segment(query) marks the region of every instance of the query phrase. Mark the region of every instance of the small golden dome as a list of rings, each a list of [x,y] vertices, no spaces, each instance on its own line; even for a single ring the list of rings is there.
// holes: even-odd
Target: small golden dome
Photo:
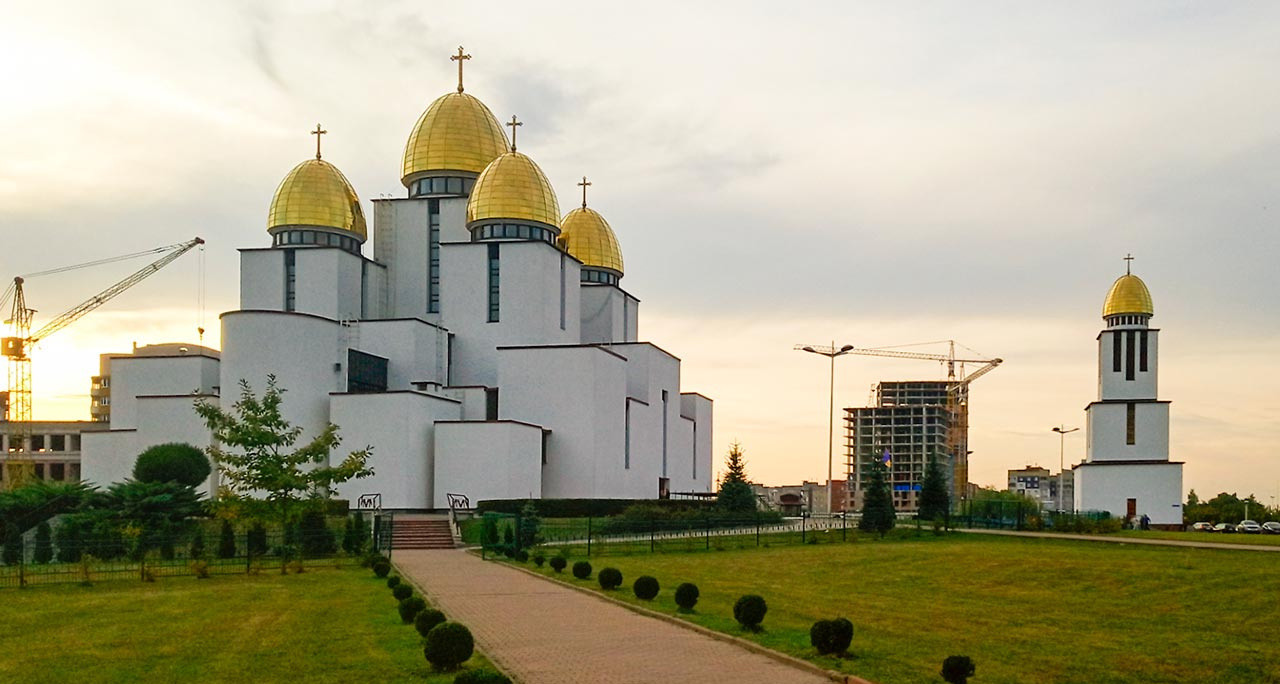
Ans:
[[[560,224],[558,202],[553,189],[542,170],[527,156],[514,150],[496,158],[481,172],[474,185],[467,204],[466,223],[490,219],[530,220],[559,228]]]
[[[1106,298],[1103,309],[1103,318],[1121,314],[1132,314],[1153,315],[1153,304],[1151,295],[1145,283],[1138,276],[1127,274],[1117,279],[1112,286]]]
[[[420,117],[408,139],[403,156],[402,181],[406,187],[419,176],[428,172],[445,170],[478,173],[497,157],[508,151],[508,142],[502,127],[488,108],[477,98],[462,92],[451,92],[435,100]]]
[[[615,234],[603,216],[594,210],[586,207],[580,207],[569,212],[561,221],[561,234],[558,242],[568,253],[583,262],[584,266],[611,270],[616,272],[620,277],[623,273],[623,260],[620,248]]]
[[[350,183],[336,167],[324,160],[317,158],[304,161],[293,168],[282,181],[276,191],[269,210],[268,230],[286,226],[309,226],[338,229],[355,233],[363,241],[367,236],[366,222],[361,209],[359,198]]]

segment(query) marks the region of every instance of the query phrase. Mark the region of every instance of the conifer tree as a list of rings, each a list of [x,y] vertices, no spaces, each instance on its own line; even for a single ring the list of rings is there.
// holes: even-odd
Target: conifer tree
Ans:
[[[234,558],[236,555],[236,545],[235,541],[234,530],[230,521],[224,519],[221,526],[219,538],[218,557],[223,559]]]
[[[864,497],[864,503],[859,524],[859,529],[870,532],[878,532],[881,537],[887,532],[893,528],[896,523],[896,515],[888,483],[885,476],[886,467],[877,460],[873,460],[871,466],[871,473]]]
[[[928,461],[921,488],[918,509],[918,517],[925,520],[936,520],[949,514],[950,500],[943,471],[936,458],[931,456]]]
[[[47,522],[40,522],[36,529],[35,537],[34,560],[35,563],[42,564],[50,562],[54,556],[51,535],[51,528]]]
[[[722,484],[733,482],[748,483],[745,467],[745,457],[740,443],[736,440],[730,444],[729,452],[726,457],[726,471],[722,477]]]
[[[756,510],[756,497],[746,477],[744,453],[740,444],[735,440],[731,445],[725,461],[726,470],[722,477],[720,486],[717,496],[717,507],[724,511],[741,512],[752,512]]]

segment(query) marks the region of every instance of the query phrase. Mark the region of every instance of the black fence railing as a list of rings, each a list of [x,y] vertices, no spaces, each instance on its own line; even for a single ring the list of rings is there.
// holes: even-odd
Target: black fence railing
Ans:
[[[1000,529],[1026,531],[1046,531],[1080,533],[1100,533],[1120,530],[1123,521],[1103,511],[1059,512],[1045,511],[1021,501],[988,500],[962,501],[951,518],[950,524],[957,528],[980,529]]]

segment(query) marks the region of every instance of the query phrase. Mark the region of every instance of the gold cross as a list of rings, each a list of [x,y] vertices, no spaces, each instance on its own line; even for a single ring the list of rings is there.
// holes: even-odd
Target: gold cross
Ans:
[[[519,122],[514,114],[511,121],[504,124],[512,128],[511,151],[516,151],[516,127],[523,125],[523,122]]]
[[[1131,274],[1131,263],[1134,258],[1131,253],[1126,255],[1127,256],[1123,258],[1126,262],[1126,270],[1127,274]]]
[[[586,197],[587,191],[587,187],[593,184],[586,179],[588,178],[583,175],[582,182],[578,183],[578,186],[582,187],[583,200],[582,201],[582,207],[586,209],[587,203]]]
[[[327,131],[322,129],[320,124],[318,123],[315,131],[312,131],[311,134],[316,136],[316,159],[321,159],[321,140],[320,136],[327,133]]]
[[[458,54],[450,57],[450,61],[458,61],[458,81],[457,92],[462,93],[463,91],[463,60],[471,60],[471,55],[465,54],[463,46],[459,46],[458,50]]]

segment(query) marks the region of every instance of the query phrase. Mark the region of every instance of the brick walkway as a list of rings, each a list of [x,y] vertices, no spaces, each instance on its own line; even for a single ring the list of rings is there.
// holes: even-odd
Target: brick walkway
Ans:
[[[396,551],[392,557],[400,572],[422,587],[430,601],[452,619],[467,624],[485,654],[522,684],[562,684],[569,682],[600,684],[651,684],[657,682],[820,684],[829,679],[662,620],[644,616],[600,599],[459,551]]]

